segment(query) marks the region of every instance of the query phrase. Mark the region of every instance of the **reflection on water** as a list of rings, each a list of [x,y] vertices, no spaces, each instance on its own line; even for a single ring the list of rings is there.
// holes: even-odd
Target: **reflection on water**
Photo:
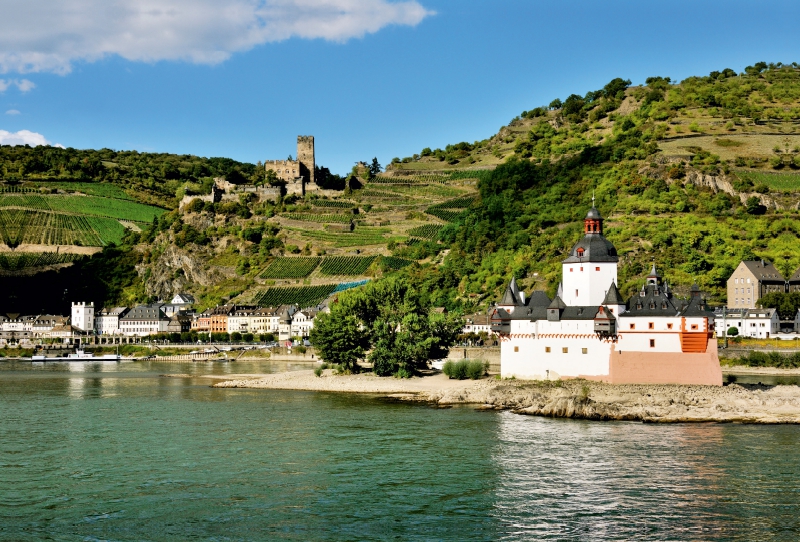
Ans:
[[[357,396],[265,390],[218,390],[203,378],[159,378],[161,373],[216,374],[274,372],[294,367],[264,362],[187,364],[146,362],[112,364],[44,365],[0,363],[0,539],[249,540],[798,540],[800,428],[794,426],[688,425],[653,425],[625,422],[592,422],[525,417],[508,412],[479,412],[466,407],[441,410]]]
[[[744,540],[793,539],[800,537],[800,498],[794,478],[781,475],[788,468],[796,473],[800,464],[794,451],[800,442],[800,433],[796,427],[767,427],[724,425],[650,425],[626,422],[604,423],[524,417],[505,412],[498,416],[499,428],[495,459],[500,477],[495,514],[513,526],[506,539],[596,539],[607,540],[724,539],[735,538]]]

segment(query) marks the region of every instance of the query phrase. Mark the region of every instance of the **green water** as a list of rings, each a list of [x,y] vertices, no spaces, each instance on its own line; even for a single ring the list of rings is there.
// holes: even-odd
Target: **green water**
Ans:
[[[543,419],[465,408],[441,409],[390,402],[376,398],[302,392],[209,389],[206,378],[159,378],[161,373],[248,372],[297,368],[265,364],[60,364],[0,363],[0,540],[734,540],[795,540],[800,538],[799,426],[657,425]]]

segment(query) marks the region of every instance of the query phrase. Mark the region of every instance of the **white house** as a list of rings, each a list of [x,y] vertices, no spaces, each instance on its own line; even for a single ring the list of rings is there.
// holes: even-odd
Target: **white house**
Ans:
[[[584,219],[584,235],[572,248],[562,264],[563,281],[555,298],[551,300],[540,291],[527,298],[513,279],[492,315],[492,327],[501,337],[501,373],[503,377],[538,379],[581,378],[617,383],[661,383],[721,385],[722,379],[713,332],[714,315],[708,311],[697,287],[693,287],[689,300],[675,299],[668,285],[663,283],[654,266],[641,290],[626,303],[616,286],[618,257],[614,245],[603,236],[603,218],[594,206]]]
[[[126,314],[128,310],[128,307],[115,307],[111,308],[105,308],[98,312],[95,317],[95,330],[97,334],[104,335],[117,335],[121,333],[120,326],[120,318]]]
[[[160,304],[142,305],[132,308],[123,316],[119,318],[120,333],[126,336],[144,336],[166,332],[171,319],[165,315],[161,308]]]
[[[780,318],[776,309],[734,309],[716,313],[716,332],[718,337],[731,336],[728,332],[731,328],[736,328],[738,337],[767,338],[773,337],[780,332]]]
[[[94,306],[93,302],[88,303],[82,302],[74,303],[73,301],[71,309],[71,326],[81,331],[94,331]]]
[[[292,316],[291,331],[290,336],[296,336],[305,338],[309,336],[310,331],[313,327],[314,318],[315,318],[318,311],[314,309],[305,309],[295,312]]]

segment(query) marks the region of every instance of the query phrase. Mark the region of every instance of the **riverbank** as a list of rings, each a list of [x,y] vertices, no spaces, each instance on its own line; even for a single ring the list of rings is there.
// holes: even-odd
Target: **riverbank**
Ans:
[[[443,374],[407,379],[382,378],[369,374],[338,376],[328,370],[319,378],[310,370],[259,376],[254,375],[226,376],[227,380],[214,384],[215,388],[273,389],[376,394],[400,400],[424,402],[440,406],[464,404],[478,405],[486,409],[511,410],[520,414],[600,420],[631,420],[666,423],[690,422],[747,423],[771,424],[800,423],[800,386],[742,386],[734,384],[722,387],[672,385],[614,385],[579,380],[567,381],[534,381],[486,379],[458,381],[449,379]]]

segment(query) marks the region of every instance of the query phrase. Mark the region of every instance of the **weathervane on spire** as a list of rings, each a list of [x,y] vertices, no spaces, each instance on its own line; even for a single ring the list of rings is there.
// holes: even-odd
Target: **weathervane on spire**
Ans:
[[[593,188],[592,205],[594,208],[595,206],[595,192]]]

